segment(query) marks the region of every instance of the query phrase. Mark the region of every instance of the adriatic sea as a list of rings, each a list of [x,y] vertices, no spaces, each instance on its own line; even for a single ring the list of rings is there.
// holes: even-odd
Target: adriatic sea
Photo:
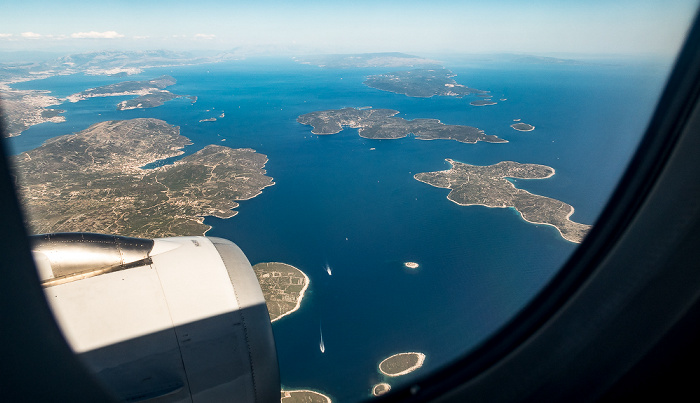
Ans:
[[[517,187],[569,203],[576,208],[571,220],[594,225],[642,136],[665,80],[667,65],[633,60],[599,60],[576,64],[528,64],[484,57],[453,59],[444,63],[460,84],[492,92],[496,106],[470,106],[471,98],[412,98],[363,86],[365,76],[395,71],[391,68],[325,69],[284,59],[256,59],[204,65],[149,69],[131,79],[151,79],[167,73],[178,80],[168,91],[199,97],[194,105],[184,97],[150,109],[116,111],[117,103],[130,97],[95,98],[57,106],[65,110],[66,122],[38,124],[8,142],[14,154],[33,148],[49,138],[82,130],[99,121],[153,116],[180,127],[182,134],[194,142],[184,150],[188,155],[209,144],[250,148],[268,156],[267,171],[276,183],[251,200],[241,201],[237,216],[226,220],[207,217],[204,222],[214,227],[206,234],[230,239],[239,245],[253,264],[278,260],[303,270],[312,281],[299,311],[273,323],[284,389],[316,389],[342,402],[369,398],[373,384],[386,381],[396,387],[470,352],[516,316],[564,265],[577,245],[564,240],[553,226],[527,224],[514,209],[458,206],[445,198],[450,190],[431,187],[412,178],[415,173],[450,169],[446,159],[483,166],[505,160],[548,165],[557,171],[553,177],[541,180],[512,180]],[[313,135],[310,127],[295,122],[298,115],[319,110],[367,106],[398,110],[404,119],[435,118],[446,124],[472,125],[509,142],[467,144],[445,140],[421,141],[411,137],[395,140],[373,140],[360,137],[354,128],[330,136]],[[15,84],[14,88],[48,90],[60,98],[96,86],[127,80],[115,77],[72,75]],[[380,374],[376,365],[389,355],[412,351],[426,353],[425,365],[413,374],[388,379]],[[524,133],[510,128],[516,118],[537,128]],[[319,350],[319,326],[323,327],[325,354]],[[418,262],[417,270],[404,267],[406,261]],[[216,116],[216,122],[198,122]],[[332,277],[325,270],[326,264],[332,268]]]

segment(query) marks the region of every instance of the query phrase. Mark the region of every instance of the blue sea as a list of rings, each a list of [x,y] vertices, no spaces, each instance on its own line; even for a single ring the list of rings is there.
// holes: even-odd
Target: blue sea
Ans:
[[[96,98],[62,105],[67,121],[34,126],[9,142],[14,154],[36,147],[49,138],[78,131],[102,120],[155,117],[177,126],[194,143],[185,149],[187,155],[209,144],[251,148],[270,157],[265,169],[276,183],[256,198],[240,202],[239,214],[230,219],[205,218],[213,228],[206,234],[231,239],[246,253],[251,263],[278,261],[294,265],[309,275],[311,283],[299,311],[273,323],[284,389],[316,389],[339,401],[355,401],[369,397],[373,384],[386,381],[396,387],[468,353],[514,317],[558,271],[578,245],[565,241],[552,226],[528,224],[512,209],[458,206],[447,199],[448,191],[413,180],[414,173],[450,169],[446,158],[480,166],[507,160],[548,165],[557,171],[553,177],[541,180],[512,180],[517,187],[569,203],[575,208],[574,221],[593,224],[623,172],[647,124],[665,80],[668,64],[625,60],[599,60],[578,65],[524,64],[483,58],[478,61],[459,58],[444,64],[456,74],[456,82],[493,93],[498,105],[475,107],[468,103],[477,98],[412,98],[363,86],[365,76],[391,72],[394,68],[328,69],[294,63],[288,59],[258,59],[205,65],[150,69],[128,79],[151,79],[167,73],[177,79],[170,92],[199,97],[195,104],[182,97],[157,108],[117,111],[116,103],[132,97]],[[466,144],[447,140],[421,141],[411,137],[395,140],[372,140],[359,137],[355,128],[324,137],[311,134],[311,127],[295,122],[299,115],[318,110],[366,106],[399,110],[403,119],[436,118],[447,124],[471,125],[509,141],[502,144]],[[61,98],[88,88],[126,80],[112,77],[73,75],[21,83],[15,89],[48,89]],[[379,374],[377,363],[393,354],[411,351],[426,353],[424,367],[404,377],[388,378]],[[537,127],[533,132],[520,132],[510,128],[515,118]],[[319,350],[319,326],[323,327],[325,354]],[[198,122],[225,112],[225,117],[214,122]],[[405,268],[406,260],[420,263],[418,270]],[[332,267],[332,277],[325,272],[325,265]]]

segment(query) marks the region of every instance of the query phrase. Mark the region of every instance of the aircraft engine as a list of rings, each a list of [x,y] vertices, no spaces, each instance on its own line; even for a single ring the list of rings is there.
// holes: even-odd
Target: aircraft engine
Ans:
[[[79,359],[116,398],[127,401],[156,401],[160,402],[195,401],[278,402],[280,398],[279,370],[270,320],[260,286],[248,260],[240,249],[230,241],[211,237],[177,237],[152,240],[86,233],[58,233],[32,237],[33,251],[46,297],[65,338]]]

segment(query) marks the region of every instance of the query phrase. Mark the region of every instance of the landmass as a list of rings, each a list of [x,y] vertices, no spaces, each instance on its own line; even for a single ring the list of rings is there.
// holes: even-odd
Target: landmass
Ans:
[[[513,129],[520,131],[531,131],[535,129],[535,126],[528,124],[520,122],[519,123],[515,123],[510,125]]]
[[[484,100],[478,100],[472,101],[471,100],[470,105],[475,106],[482,106],[495,105],[498,103],[490,99],[486,99]]]
[[[471,88],[457,83],[452,77],[457,76],[449,70],[442,67],[437,69],[418,69],[407,71],[400,71],[391,73],[368,76],[364,84],[373,88],[405,95],[411,97],[423,97],[427,98],[435,96],[450,96],[460,98],[473,94],[488,94],[488,91]]]
[[[140,108],[150,108],[159,106],[170,100],[184,96],[171,93],[163,88],[176,84],[176,80],[170,76],[164,75],[156,79],[140,81],[126,81],[93,88],[68,96],[67,100],[71,102],[77,102],[94,97],[124,96],[137,95],[137,98],[120,102],[117,106],[117,110],[126,110]],[[198,99],[192,96],[188,96],[193,103]]]
[[[381,361],[378,367],[382,374],[393,377],[404,375],[414,371],[421,367],[425,360],[425,354],[418,352],[407,352],[393,355]]]
[[[446,139],[454,140],[465,143],[475,143],[479,141],[494,143],[503,143],[508,142],[493,135],[488,135],[482,130],[475,127],[458,125],[446,125],[435,119],[420,119],[408,120],[393,116],[400,113],[396,110],[384,109],[366,109],[346,108],[313,112],[302,115],[297,118],[298,123],[313,126],[312,133],[319,135],[335,134],[341,131],[344,126],[357,129],[361,137],[372,139],[396,139],[405,137],[412,132],[417,139],[423,140]]]
[[[12,90],[6,86],[0,86],[1,112],[1,122],[4,128],[5,137],[11,137],[19,135],[28,128],[34,125],[47,122],[51,122],[56,123],[65,121],[65,117],[61,115],[64,110],[49,107],[62,103],[61,99],[48,95],[48,91],[42,91],[24,90],[26,91]]]
[[[308,276],[296,267],[284,263],[274,262],[267,263],[259,263],[252,267],[258,279],[264,295],[271,321],[273,322],[298,310],[302,300],[310,282]]]
[[[396,67],[439,66],[440,62],[421,57],[397,52],[387,52],[383,53],[342,54],[301,56],[292,58],[299,63],[316,65],[323,68],[360,68],[383,67],[395,68]]]
[[[31,90],[18,91],[11,88],[12,84],[63,75],[82,73],[88,75],[103,75],[119,77],[140,73],[146,68],[212,63],[224,60],[230,60],[231,56],[222,54],[211,57],[197,57],[189,54],[160,50],[162,51],[110,51],[73,54],[49,60],[34,60],[0,63],[0,98],[2,102],[3,114],[6,136],[15,136],[34,125],[46,122],[60,122],[66,119],[60,115],[63,110],[48,107],[60,104],[65,100],[48,95],[49,91]],[[140,103],[145,107],[152,107],[161,101],[165,102],[167,95],[154,94],[150,97],[138,100],[133,104],[128,101],[123,107],[130,109]]]
[[[216,116],[211,118],[207,118],[199,120],[200,124],[202,122],[212,122],[217,120]],[[223,111],[219,116],[218,118],[223,118],[225,117],[225,113]]]
[[[159,106],[170,100],[185,97],[189,99],[194,104],[197,100],[196,96],[177,95],[165,90],[155,90],[131,100],[127,100],[120,102],[117,106],[117,110],[127,110],[141,108],[150,108]]]
[[[292,390],[288,391],[282,390],[281,393],[281,403],[331,403],[332,401],[329,397],[319,392],[314,391],[310,390]]]
[[[48,60],[5,63],[0,63],[0,83],[7,84],[46,78],[58,75],[68,75],[80,73],[88,75],[105,75],[117,77],[141,73],[146,68],[177,66],[210,63],[228,59],[226,55],[219,55],[212,57],[198,57],[188,53],[159,50],[149,51],[103,51],[72,54]]]
[[[372,389],[372,394],[375,396],[379,396],[384,394],[390,391],[391,390],[391,386],[387,383],[380,383],[375,385],[374,385]]]
[[[516,63],[529,64],[547,64],[570,65],[581,65],[590,64],[580,60],[570,59],[566,59],[553,57],[549,57],[530,55],[513,55],[512,61]]]
[[[462,206],[477,205],[502,208],[511,207],[520,213],[523,219],[530,223],[551,225],[557,228],[563,238],[571,242],[580,243],[592,226],[573,222],[569,218],[575,210],[572,206],[561,201],[543,196],[533,194],[518,188],[505,178],[540,179],[551,177],[555,172],[553,168],[547,166],[506,161],[487,166],[470,165],[446,159],[452,166],[451,170],[415,174],[414,179],[436,187],[452,189],[446,198]]]
[[[245,200],[255,197],[266,187],[274,184],[263,168],[268,158],[250,149],[235,149],[211,144],[198,151],[171,164],[152,169],[143,169],[144,165],[183,154],[182,148],[192,142],[179,134],[179,128],[156,118],[98,122],[83,131],[47,140],[42,146],[13,157],[20,198],[27,215],[28,225],[32,233],[71,232],[92,232],[111,233],[148,238],[189,235],[203,235],[211,227],[202,223],[204,215],[228,219],[235,215],[238,204],[233,200]]]

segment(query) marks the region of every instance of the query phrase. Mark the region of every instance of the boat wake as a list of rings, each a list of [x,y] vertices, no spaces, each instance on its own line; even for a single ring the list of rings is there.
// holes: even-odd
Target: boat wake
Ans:
[[[319,324],[320,338],[320,345],[319,345],[321,353],[325,353],[325,346],[324,344],[322,331],[321,324]]]

